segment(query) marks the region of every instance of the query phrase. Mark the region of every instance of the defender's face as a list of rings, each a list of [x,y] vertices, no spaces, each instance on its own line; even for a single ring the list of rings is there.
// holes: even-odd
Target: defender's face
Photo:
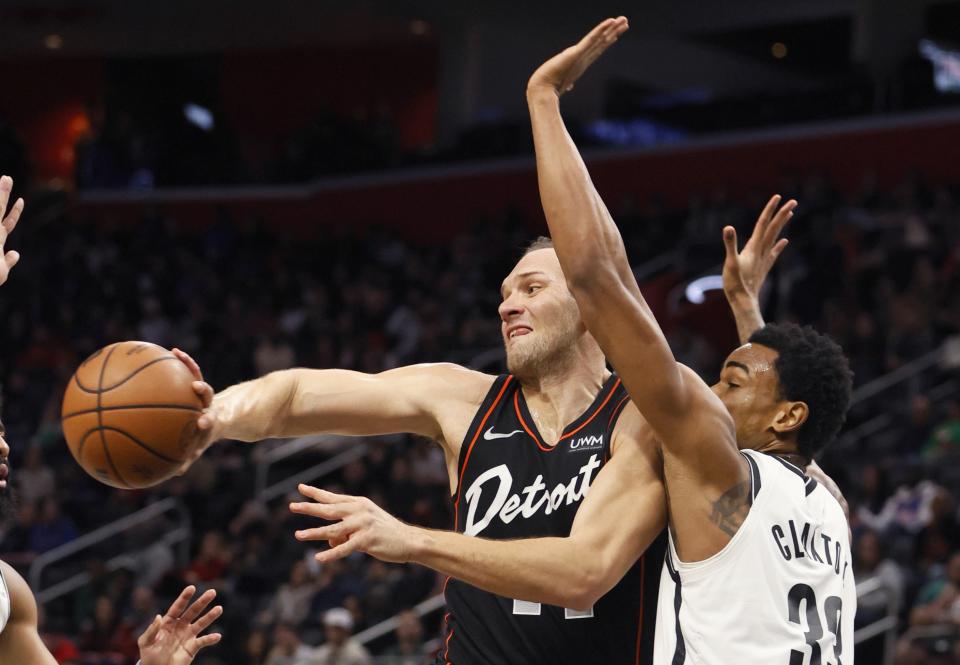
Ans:
[[[779,380],[775,368],[778,352],[763,345],[749,343],[733,351],[725,362],[718,382],[711,389],[720,398],[733,418],[735,424],[738,444],[741,449],[755,448],[769,442],[771,428],[784,403],[780,397]]]
[[[506,351],[508,367],[511,373],[519,375],[534,373],[542,363],[563,347],[573,345],[583,327],[576,302],[568,289],[554,249],[543,249],[531,252],[523,257],[503,282],[501,292],[503,299],[499,308],[502,336]]]

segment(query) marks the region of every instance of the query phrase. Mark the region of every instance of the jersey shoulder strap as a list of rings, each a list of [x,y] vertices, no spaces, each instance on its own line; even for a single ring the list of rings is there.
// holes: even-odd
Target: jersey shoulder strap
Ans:
[[[458,479],[462,481],[463,473],[473,448],[483,429],[491,419],[492,415],[496,409],[512,391],[516,389],[517,381],[513,375],[505,374],[496,378],[474,416],[461,444],[458,461]],[[458,501],[461,490],[462,482],[458,482],[457,491],[453,500]]]

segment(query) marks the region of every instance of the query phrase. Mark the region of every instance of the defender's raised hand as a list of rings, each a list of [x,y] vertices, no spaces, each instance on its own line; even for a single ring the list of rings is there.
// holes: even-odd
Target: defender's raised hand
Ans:
[[[15,251],[5,251],[5,244],[8,236],[16,226],[24,207],[24,199],[18,198],[4,218],[13,186],[13,178],[4,175],[0,179],[0,217],[4,217],[0,223],[0,254],[2,258],[0,262],[0,285],[6,282],[10,271],[20,259],[20,254]]]
[[[157,616],[153,622],[139,638],[138,643],[142,665],[189,665],[201,649],[219,643],[222,634],[216,633],[201,636],[199,635],[223,614],[223,607],[218,605],[204,614],[205,609],[216,596],[216,591],[209,589],[188,606],[196,591],[192,585],[185,588],[163,616]]]
[[[765,325],[760,311],[759,296],[762,286],[771,268],[789,242],[779,236],[794,213],[797,203],[792,199],[778,209],[781,199],[780,195],[773,195],[758,218],[752,234],[742,251],[738,251],[736,231],[731,225],[723,228],[723,237],[726,253],[722,276],[724,292],[735,318],[741,344],[746,343],[752,334]]]
[[[557,54],[538,68],[530,78],[527,87],[528,93],[539,90],[552,90],[559,96],[573,88],[575,83],[587,68],[629,28],[627,18],[622,17],[610,18],[602,22],[576,44]]]
[[[295,535],[300,541],[327,541],[331,548],[315,555],[317,561],[324,563],[345,557],[355,551],[364,552],[386,562],[405,563],[410,559],[416,529],[398,520],[367,498],[337,494],[302,484],[298,486],[299,492],[315,502],[292,502],[289,507],[292,512],[335,522],[329,525],[297,531]]]
[[[779,236],[787,223],[792,217],[798,201],[791,199],[778,209],[781,199],[781,195],[773,195],[758,218],[751,236],[742,250],[738,251],[736,230],[731,226],[727,226],[722,230],[726,253],[723,269],[723,284],[725,293],[729,296],[747,296],[756,299],[769,270],[790,241]]]

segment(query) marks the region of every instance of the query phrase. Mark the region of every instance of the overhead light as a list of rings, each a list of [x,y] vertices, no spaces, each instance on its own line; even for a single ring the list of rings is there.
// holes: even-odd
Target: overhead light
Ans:
[[[410,32],[416,36],[425,36],[430,30],[430,25],[426,20],[410,20],[409,26]]]
[[[723,288],[723,281],[721,275],[711,275],[696,279],[689,283],[685,290],[686,297],[692,304],[702,304],[705,300],[705,292],[713,290],[718,290]]]
[[[61,35],[55,34],[50,34],[44,38],[43,42],[45,47],[50,50],[59,50],[63,45],[63,39]]]
[[[787,46],[781,42],[776,42],[771,45],[771,53],[774,58],[781,59],[785,58],[787,56],[788,52]]]
[[[211,131],[214,127],[214,118],[213,114],[209,109],[194,103],[186,103],[183,108],[183,112],[186,119],[192,124],[205,131]]]

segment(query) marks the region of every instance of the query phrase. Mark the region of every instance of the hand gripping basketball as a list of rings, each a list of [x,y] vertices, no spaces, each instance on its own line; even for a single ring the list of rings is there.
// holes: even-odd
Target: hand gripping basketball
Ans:
[[[192,386],[204,405],[204,412],[197,421],[196,428],[194,435],[188,445],[189,453],[187,459],[178,471],[178,475],[185,473],[196,459],[200,457],[211,444],[219,438],[217,425],[218,421],[217,414],[213,406],[214,391],[212,387],[203,380],[202,372],[199,366],[191,356],[179,349],[175,348],[171,351],[190,371],[195,380]]]

